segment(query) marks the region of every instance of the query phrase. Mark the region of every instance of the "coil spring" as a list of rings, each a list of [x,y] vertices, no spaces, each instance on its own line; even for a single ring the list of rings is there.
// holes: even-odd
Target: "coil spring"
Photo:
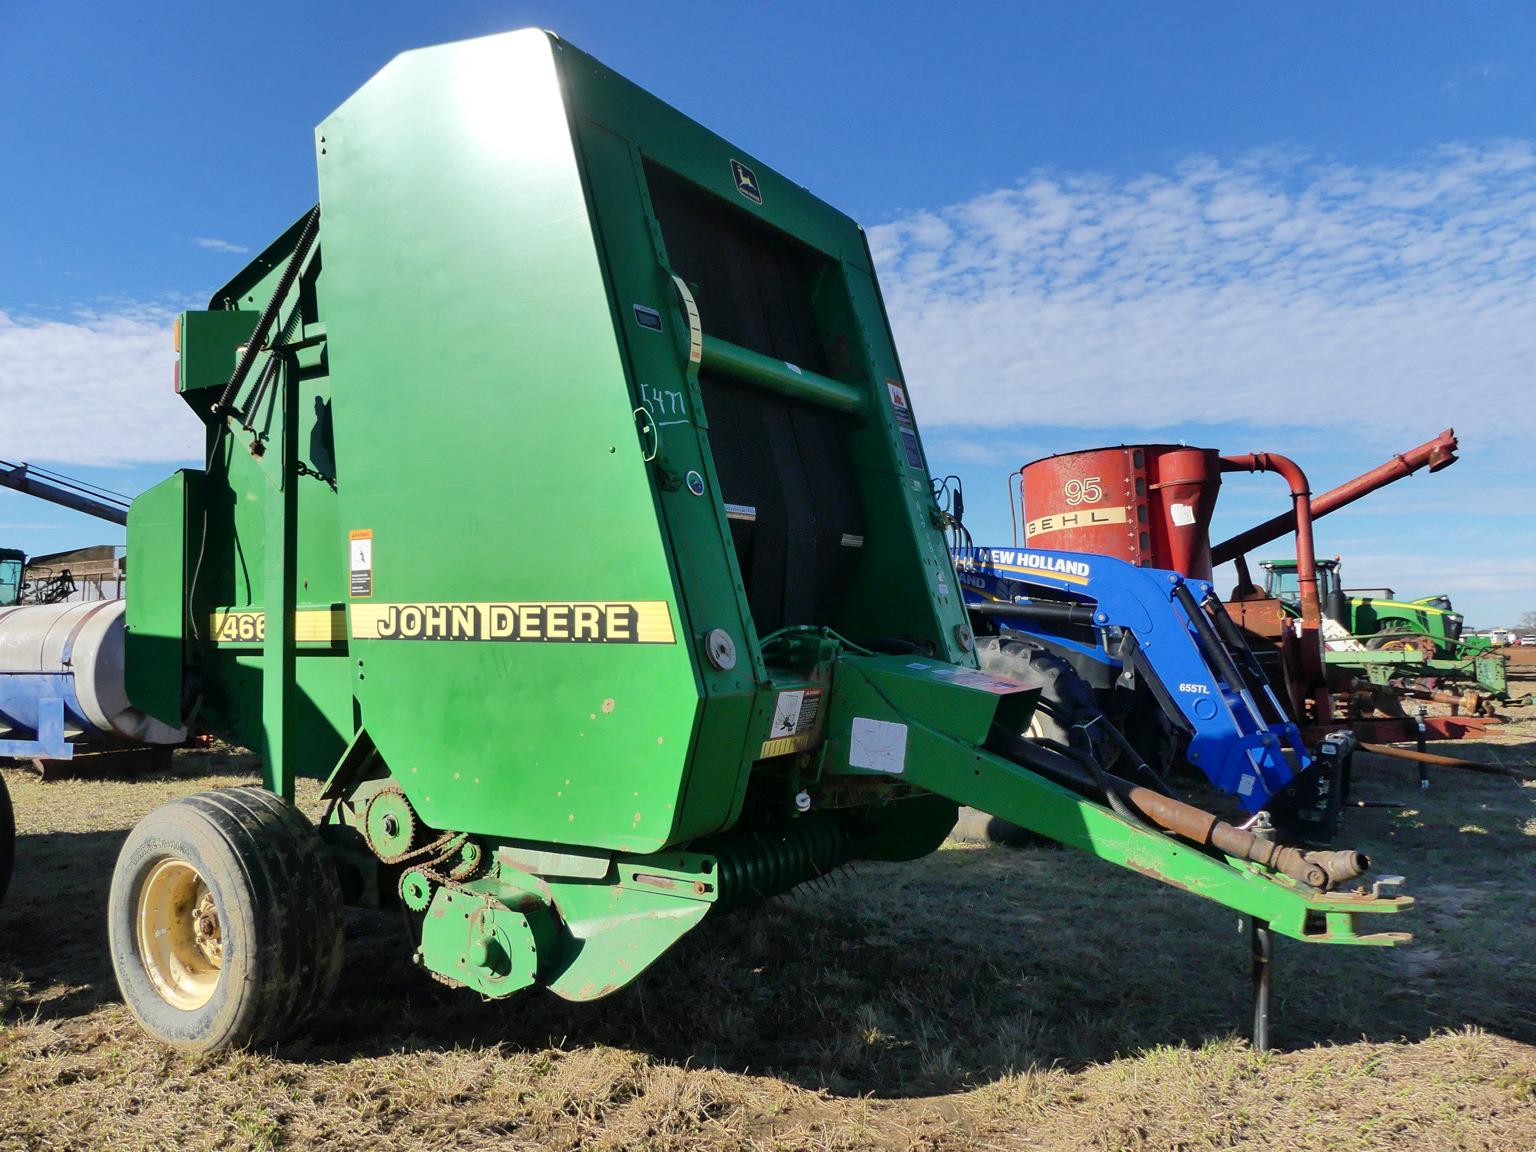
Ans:
[[[832,814],[818,813],[802,817],[771,831],[752,831],[726,835],[708,848],[717,858],[719,893],[715,905],[715,912],[727,911],[766,899],[833,870],[851,858],[854,842]]]

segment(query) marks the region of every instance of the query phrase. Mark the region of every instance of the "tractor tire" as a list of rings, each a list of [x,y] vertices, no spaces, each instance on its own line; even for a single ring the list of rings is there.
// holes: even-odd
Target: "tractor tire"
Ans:
[[[1366,649],[1376,651],[1418,651],[1433,655],[1434,644],[1431,638],[1421,633],[1405,629],[1380,632],[1370,637],[1366,642]]]
[[[1157,779],[1166,780],[1179,758],[1180,743],[1177,729],[1149,690],[1143,685],[1137,689],[1130,712],[1123,720],[1123,732],[1127,741]],[[1117,773],[1132,778],[1128,770],[1116,769]]]
[[[342,896],[336,872],[313,825],[293,807],[263,788],[243,787],[202,793],[172,802],[147,815],[129,834],[116,864],[109,899],[109,945],[119,987],[130,1011],[151,1036],[183,1052],[198,1053],[271,1044],[296,1032],[333,993],[341,968],[344,932]]]
[[[1101,732],[1091,734],[1081,726],[1103,716],[1091,686],[1076,673],[1066,661],[1038,645],[1025,640],[1003,637],[978,637],[977,652],[982,669],[1041,690],[1040,704],[1023,735],[1031,739],[1049,741],[1092,755],[1104,764],[1110,738]],[[1013,823],[972,808],[962,807],[951,838],[965,842],[993,843],[1016,847],[1056,843]]]
[[[3,901],[14,866],[15,834],[13,807],[3,776],[0,776],[0,901]]]

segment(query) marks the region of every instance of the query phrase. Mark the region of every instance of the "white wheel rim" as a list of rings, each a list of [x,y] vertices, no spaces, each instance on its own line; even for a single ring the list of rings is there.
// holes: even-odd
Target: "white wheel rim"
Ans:
[[[195,867],[179,858],[167,858],[157,863],[140,888],[136,919],[137,946],[143,966],[158,994],[171,1006],[188,1012],[200,1008],[212,998],[221,976],[223,944],[221,923],[213,894]]]

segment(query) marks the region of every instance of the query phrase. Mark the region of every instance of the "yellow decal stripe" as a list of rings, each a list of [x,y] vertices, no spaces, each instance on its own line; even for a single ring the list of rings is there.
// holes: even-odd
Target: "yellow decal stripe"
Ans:
[[[819,730],[808,733],[775,738],[764,741],[761,746],[759,760],[811,749],[817,744],[820,738]]]
[[[618,643],[671,644],[676,642],[669,603],[665,601],[566,601],[544,602],[353,603],[350,608],[352,636],[357,639],[442,640],[541,643]]]
[[[219,609],[210,613],[209,632],[214,641],[220,644],[243,643],[261,644],[265,639],[265,610]],[[294,623],[295,641],[302,643],[343,643],[346,638],[345,610],[334,609],[300,610],[295,613]]]

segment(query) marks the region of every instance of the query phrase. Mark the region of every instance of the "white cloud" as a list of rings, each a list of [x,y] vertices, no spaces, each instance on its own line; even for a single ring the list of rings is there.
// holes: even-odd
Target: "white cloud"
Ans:
[[[217,252],[235,254],[243,254],[249,252],[249,248],[224,239],[205,237],[196,237],[191,241],[197,246]]]
[[[201,424],[173,390],[172,315],[152,309],[131,308],[108,312],[83,312],[66,319],[39,319],[0,313],[0,457],[14,461],[107,465],[190,460],[201,455]]]
[[[1328,427],[1396,450],[1422,426],[1451,424],[1490,443],[1528,437],[1536,426],[1536,404],[1528,387],[1536,357],[1536,152],[1528,141],[1445,148],[1390,166],[1356,167],[1271,148],[1225,161],[1195,156],[1168,171],[1127,177],[1039,170],[1007,188],[871,229],[870,236],[906,371],[926,426],[1165,428],[1195,422],[1237,422],[1266,427]]]

